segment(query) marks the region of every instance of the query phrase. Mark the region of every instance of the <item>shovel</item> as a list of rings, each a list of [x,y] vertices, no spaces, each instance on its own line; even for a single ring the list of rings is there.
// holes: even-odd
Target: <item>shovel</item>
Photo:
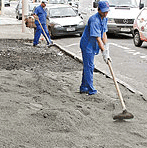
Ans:
[[[113,119],[116,120],[130,119],[134,118],[133,114],[129,113],[126,108],[123,98],[121,93],[117,82],[112,68],[110,60],[108,60],[108,63],[107,63],[109,67],[111,74],[112,75],[115,86],[120,100],[121,101],[122,109],[123,110],[121,114],[120,112],[119,114],[114,116]]]

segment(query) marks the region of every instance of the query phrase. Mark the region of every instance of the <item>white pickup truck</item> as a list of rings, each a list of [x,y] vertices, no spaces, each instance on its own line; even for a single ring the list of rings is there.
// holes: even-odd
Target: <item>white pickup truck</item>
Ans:
[[[111,33],[132,33],[133,35],[133,25],[134,21],[138,14],[144,6],[144,3],[139,0],[108,0],[110,6],[110,10],[107,16],[108,18],[108,32]],[[96,7],[99,0],[96,1],[92,0],[86,0],[86,3],[84,0],[80,0],[79,3],[79,8],[78,12],[80,13],[83,18],[85,22],[87,22],[89,17],[93,14],[97,12],[97,8],[93,8]]]

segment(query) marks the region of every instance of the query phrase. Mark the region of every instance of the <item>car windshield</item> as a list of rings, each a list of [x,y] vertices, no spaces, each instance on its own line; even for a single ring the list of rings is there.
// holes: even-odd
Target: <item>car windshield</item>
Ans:
[[[65,2],[65,0],[49,0],[49,4],[62,4],[60,3],[64,4]]]
[[[108,0],[109,2],[110,7],[138,7],[136,0]],[[100,1],[104,1],[106,0],[102,0]]]
[[[77,14],[72,8],[68,7],[61,7],[59,8],[51,8],[49,11],[49,15],[51,18],[56,17],[67,17],[76,16]]]

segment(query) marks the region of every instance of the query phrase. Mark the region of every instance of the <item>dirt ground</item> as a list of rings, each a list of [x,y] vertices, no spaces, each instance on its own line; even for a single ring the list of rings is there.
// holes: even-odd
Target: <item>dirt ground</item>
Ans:
[[[94,87],[98,90],[98,94],[90,96],[79,93],[79,87],[81,82],[82,72],[82,64],[60,51],[57,47],[53,46],[51,48],[45,47],[38,48],[26,45],[24,40],[0,40],[0,122],[0,148],[147,148],[147,102],[140,96],[131,92],[123,86],[119,84],[128,111],[134,115],[134,119],[122,121],[114,121],[112,117],[123,111],[117,95],[113,80],[100,73],[96,72],[94,74]]]

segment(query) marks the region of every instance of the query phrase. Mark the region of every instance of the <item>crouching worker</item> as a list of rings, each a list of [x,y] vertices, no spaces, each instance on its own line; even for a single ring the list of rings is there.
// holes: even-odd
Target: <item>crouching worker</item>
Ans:
[[[41,4],[42,5],[40,5],[37,7],[36,7],[33,15],[35,19],[35,23],[37,28],[36,29],[35,35],[34,37],[33,46],[37,46],[39,42],[39,39],[41,35],[42,33],[45,38],[47,42],[47,45],[53,44],[52,43],[48,30],[46,23],[47,14],[46,10],[47,12],[47,9],[45,9],[47,2],[48,1],[43,0]],[[42,25],[42,26],[44,30],[44,32],[41,27],[41,26]],[[39,22],[40,20],[41,25],[40,26]],[[44,33],[45,31],[46,35]],[[46,37],[47,35],[48,39]]]
[[[93,85],[93,80],[94,62],[94,56],[98,54],[100,49],[102,53],[104,61],[107,63],[109,58],[110,61],[109,50],[109,45],[107,42],[107,34],[106,36],[107,28],[107,19],[106,17],[109,11],[109,3],[106,1],[99,1],[98,4],[98,12],[89,18],[87,25],[86,24],[85,29],[81,38],[80,45],[80,46],[82,53],[83,63],[83,67],[82,82],[80,88],[80,93],[87,93],[90,95],[96,94],[97,92]]]

